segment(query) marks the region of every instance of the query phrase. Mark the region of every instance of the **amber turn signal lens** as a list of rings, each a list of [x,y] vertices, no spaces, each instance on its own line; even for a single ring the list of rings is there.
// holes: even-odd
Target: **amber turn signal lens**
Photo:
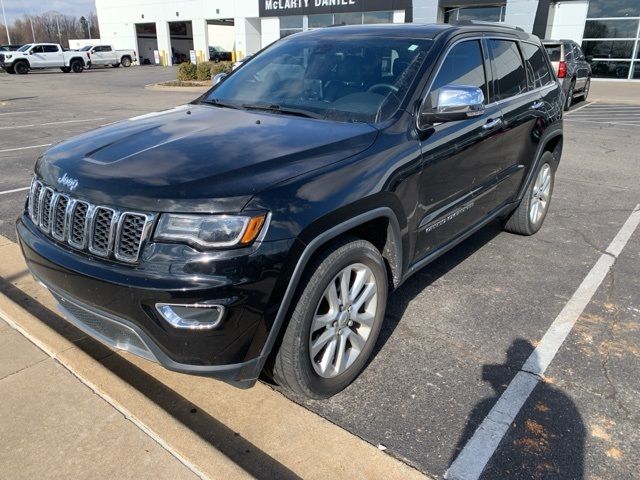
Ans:
[[[249,221],[246,230],[241,239],[240,243],[244,245],[248,244],[255,240],[259,233],[263,224],[265,219],[265,214],[260,216],[252,217]]]

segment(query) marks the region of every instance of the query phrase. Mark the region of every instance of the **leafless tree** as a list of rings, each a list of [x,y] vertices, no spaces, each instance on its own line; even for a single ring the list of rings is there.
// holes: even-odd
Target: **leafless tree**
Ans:
[[[23,15],[23,17],[15,19],[13,23],[9,28],[12,43],[17,44],[23,44],[31,42],[46,42],[59,43],[65,47],[69,47],[69,39],[76,38],[87,38],[88,31],[83,29],[79,18],[70,15],[66,15],[55,12],[48,12],[38,15]],[[99,38],[99,30],[97,16],[94,11],[86,16],[91,35],[91,38]],[[6,34],[3,28],[0,34],[0,39],[6,39]]]

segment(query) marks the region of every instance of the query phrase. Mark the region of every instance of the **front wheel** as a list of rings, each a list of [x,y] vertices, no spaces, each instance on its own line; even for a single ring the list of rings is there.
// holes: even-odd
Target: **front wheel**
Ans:
[[[282,386],[299,395],[315,399],[327,398],[343,390],[360,374],[369,358],[377,340],[385,314],[388,289],[386,266],[378,250],[369,242],[353,238],[345,238],[324,251],[308,269],[300,284],[305,287],[298,295],[292,315],[275,358],[273,369],[274,380]]]
[[[22,75],[27,74],[29,70],[29,67],[27,63],[23,61],[19,61],[21,62],[16,62],[14,66],[14,69],[17,74]]]
[[[519,205],[506,221],[504,225],[504,229],[509,232],[524,235],[533,235],[542,227],[548,211],[554,187],[556,164],[555,160],[551,152],[546,152],[542,155],[532,181],[526,191]]]

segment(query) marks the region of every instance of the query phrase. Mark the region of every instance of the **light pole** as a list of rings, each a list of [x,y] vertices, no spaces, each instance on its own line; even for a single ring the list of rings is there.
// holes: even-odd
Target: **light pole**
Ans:
[[[8,42],[8,44],[11,44],[11,40],[7,22],[6,17],[4,5],[4,1],[2,0],[0,0],[0,4],[2,8],[3,19],[6,31],[7,38]]]
[[[30,15],[29,18],[31,26],[32,34],[33,38],[33,42],[36,43],[36,39],[34,29],[32,19]]]

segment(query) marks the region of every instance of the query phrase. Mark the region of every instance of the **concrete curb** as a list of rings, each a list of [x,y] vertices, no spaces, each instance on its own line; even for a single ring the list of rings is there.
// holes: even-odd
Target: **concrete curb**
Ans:
[[[167,371],[155,364],[125,353],[114,353],[68,325],[55,314],[55,302],[48,292],[34,281],[26,269],[17,245],[0,236],[0,257],[7,260],[0,264],[0,314],[17,330],[62,364],[78,378],[202,478],[309,478],[338,479],[346,478],[395,479],[426,478],[421,473],[348,432],[298,405],[261,383],[249,390],[239,390],[211,379],[182,375]]]
[[[209,86],[195,87],[186,87],[170,86],[158,84],[147,84],[144,88],[149,90],[158,91],[166,91],[191,93],[203,93],[207,91],[210,87]]]

